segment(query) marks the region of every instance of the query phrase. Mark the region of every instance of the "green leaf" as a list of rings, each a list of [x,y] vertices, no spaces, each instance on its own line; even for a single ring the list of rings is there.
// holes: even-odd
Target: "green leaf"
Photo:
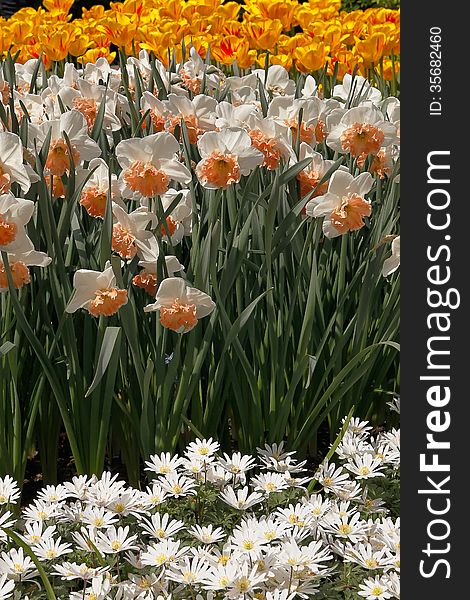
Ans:
[[[116,344],[120,338],[121,327],[107,327],[105,331],[93,380],[85,395],[87,397],[97,388],[105,373],[111,359]]]

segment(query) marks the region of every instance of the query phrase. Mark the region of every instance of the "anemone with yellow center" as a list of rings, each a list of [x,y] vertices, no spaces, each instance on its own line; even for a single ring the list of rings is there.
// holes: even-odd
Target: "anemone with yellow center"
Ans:
[[[348,523],[343,523],[339,526],[338,530],[341,534],[346,535],[350,535],[348,534],[352,533],[353,529]]]
[[[154,304],[148,305],[143,309],[147,312],[159,310],[160,314],[160,322],[166,328],[179,333],[186,333],[195,327],[199,319],[211,313],[215,306],[211,298],[206,294],[194,288],[188,286],[182,278],[170,277],[162,281],[157,291]]]
[[[115,277],[112,267],[108,264],[103,272],[81,269],[74,274],[74,294],[66,308],[66,312],[72,313],[81,308],[85,308],[92,316],[110,316],[116,313],[120,307],[127,303],[127,290],[115,288]]]

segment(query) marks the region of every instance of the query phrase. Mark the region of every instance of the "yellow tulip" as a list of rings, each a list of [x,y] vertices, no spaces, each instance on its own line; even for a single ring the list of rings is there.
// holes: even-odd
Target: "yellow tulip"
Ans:
[[[244,31],[252,47],[257,49],[273,51],[276,44],[277,43],[282,32],[282,23],[278,20],[272,20],[258,19],[245,22],[244,25]]]
[[[295,65],[298,70],[303,73],[308,73],[323,69],[325,65],[327,56],[324,44],[320,42],[316,43],[313,42],[308,45],[296,48],[293,54]]]
[[[357,40],[355,49],[357,54],[363,58],[365,67],[369,67],[373,64],[378,64],[383,55],[386,41],[385,35],[381,32],[378,32],[363,40]]]

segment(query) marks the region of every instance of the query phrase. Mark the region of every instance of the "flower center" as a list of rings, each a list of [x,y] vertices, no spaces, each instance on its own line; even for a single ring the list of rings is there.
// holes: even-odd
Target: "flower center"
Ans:
[[[378,586],[374,586],[371,591],[371,595],[376,597],[381,595],[383,592],[383,591],[382,587]]]
[[[376,173],[382,180],[386,176],[390,176],[392,170],[391,166],[387,162],[387,158],[384,151],[380,150],[377,155],[373,157],[369,170],[372,173]]]
[[[141,193],[144,196],[149,197],[163,194],[168,190],[169,178],[164,172],[158,169],[152,164],[145,164],[141,161],[135,161],[124,174],[124,179],[127,185],[132,191]]]
[[[170,216],[169,215],[166,219],[166,223],[167,227],[166,229],[164,224],[161,225],[161,232],[162,236],[166,236],[167,235],[167,229],[170,237],[174,234],[177,227],[177,222]]]
[[[113,540],[110,545],[113,551],[118,551],[121,547],[122,545],[120,541],[118,540]]]
[[[156,276],[144,270],[137,275],[132,280],[134,285],[143,289],[151,296],[155,297],[157,290],[157,280]]]
[[[160,528],[155,531],[155,533],[156,537],[161,538],[165,538],[166,536],[166,531],[161,528]]]
[[[246,550],[250,550],[254,548],[254,544],[251,540],[247,540],[243,542],[243,548]]]
[[[107,194],[96,186],[88,188],[82,192],[81,196],[80,203],[86,210],[90,216],[95,217],[104,218],[107,201]]]
[[[351,195],[353,196],[343,197],[341,203],[331,214],[331,222],[335,229],[342,234],[362,228],[364,224],[363,217],[371,215],[371,205],[358,195],[356,194]]]
[[[194,328],[197,323],[196,310],[196,305],[181,303],[177,297],[171,307],[160,307],[160,321],[163,326],[178,333],[184,333],[189,331]]]
[[[83,115],[85,119],[89,129],[91,129],[95,122],[97,114],[97,107],[96,100],[92,99],[77,97],[73,99],[73,107],[77,110]]]
[[[165,129],[165,119],[163,115],[162,115],[154,109],[150,109],[149,114],[150,119],[153,126],[154,133],[163,132]],[[147,112],[142,109],[140,114]],[[145,123],[143,123],[141,127],[145,128]]]
[[[95,298],[91,300],[87,308],[89,313],[93,316],[97,317],[102,315],[106,316],[110,316],[116,313],[120,307],[126,304],[128,299],[126,290],[114,288],[107,288],[95,292]]]
[[[217,188],[221,188],[226,189],[231,184],[239,181],[241,175],[239,165],[235,156],[228,154],[224,154],[216,151],[211,154],[201,165],[197,170],[197,174],[200,180]]]
[[[381,130],[374,126],[369,124],[364,124],[356,123],[344,131],[341,137],[342,148],[358,159],[359,166],[363,166],[362,165],[369,154],[377,155],[384,139],[384,134]]]
[[[257,129],[249,132],[250,137],[252,141],[252,145],[264,154],[264,160],[262,166],[266,166],[268,170],[274,170],[279,165],[281,154],[277,142],[274,138],[270,138]]]
[[[349,524],[345,523],[340,525],[338,529],[341,534],[347,535],[351,533],[352,532],[352,528]]]
[[[162,554],[157,555],[155,558],[155,560],[158,565],[162,565],[168,558],[168,556],[167,555],[162,553]]]
[[[378,566],[378,562],[376,559],[372,558],[369,558],[364,561],[366,566],[370,568],[374,568]]]
[[[64,140],[58,139],[51,142],[46,162],[46,167],[52,175],[61,176],[67,171],[70,170],[71,164],[69,152],[68,148]],[[80,158],[80,154],[72,144],[71,146],[72,154],[72,158],[74,165],[78,164]]]
[[[244,592],[248,591],[250,587],[250,583],[248,579],[249,578],[243,577],[239,580],[238,584],[238,588],[240,592]]]
[[[14,262],[10,263],[10,267],[13,283],[15,289],[19,289],[30,282],[30,275],[29,271],[27,267],[23,262],[19,261]],[[8,289],[8,282],[4,265],[0,262],[0,289]]]
[[[307,126],[303,120],[300,127],[300,141],[312,145],[315,140],[315,128],[312,126]],[[298,119],[289,119],[284,122],[290,129],[292,133],[293,139],[293,143],[295,144],[297,139],[298,131]]]
[[[325,123],[321,120],[318,120],[317,124],[315,128],[315,138],[317,143],[321,143],[322,142],[326,139],[327,135]]]
[[[8,82],[4,81],[0,86],[0,93],[2,98],[2,102],[5,106],[9,104],[10,92],[11,91]]]
[[[1,162],[0,165],[0,194],[4,194],[8,192],[10,190],[11,184],[11,178],[10,174],[5,171],[2,167]]]
[[[17,233],[17,227],[15,223],[10,223],[2,218],[0,215],[0,247],[6,246],[15,240]]]
[[[364,466],[359,469],[360,476],[361,475],[368,475],[370,473],[370,469],[366,466]]]
[[[118,253],[123,259],[131,259],[137,254],[137,247],[135,244],[135,236],[119,224],[115,224],[113,227],[112,238],[112,250]]]

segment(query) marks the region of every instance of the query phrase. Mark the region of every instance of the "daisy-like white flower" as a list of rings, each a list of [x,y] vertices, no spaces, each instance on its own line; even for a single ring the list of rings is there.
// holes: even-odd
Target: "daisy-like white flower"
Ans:
[[[367,437],[372,430],[372,428],[368,421],[363,421],[359,418],[353,417],[350,421],[347,428],[348,432],[361,437]],[[342,419],[342,424],[346,423],[345,422],[345,418]]]
[[[368,578],[364,580],[362,584],[359,585],[359,590],[357,593],[362,596],[368,600],[386,600],[392,596],[388,586],[388,581],[384,577],[376,576],[373,578]]]
[[[59,576],[64,580],[71,581],[75,579],[80,579],[84,581],[87,581],[96,577],[101,574],[103,574],[109,570],[110,566],[93,568],[84,563],[78,564],[74,562],[73,563],[65,561],[63,563],[55,565],[54,568],[53,574]]]
[[[72,164],[76,167],[84,161],[89,161],[100,156],[101,150],[97,143],[89,137],[87,122],[81,113],[75,110],[71,110],[62,114],[59,119],[48,120],[37,126],[30,125],[29,133],[30,143],[33,149],[35,141],[41,147],[51,130],[51,139],[45,165],[47,173],[51,175],[61,176],[70,171]],[[70,141],[70,151],[64,134],[65,133]]]
[[[254,487],[255,491],[260,491],[268,495],[274,492],[278,492],[287,489],[288,485],[285,478],[282,474],[278,473],[262,473],[250,481]]]
[[[61,538],[60,536],[55,540],[52,536],[42,540],[36,545],[34,549],[35,553],[40,560],[52,560],[60,557],[73,551],[71,545],[68,543],[61,543]]]
[[[264,155],[252,145],[251,139],[247,132],[239,128],[231,127],[218,132],[208,132],[201,136],[197,144],[201,159],[196,168],[196,174],[202,186],[208,189],[226,189],[230,185],[239,181],[242,175],[247,175],[264,161]]]
[[[266,579],[266,573],[257,573],[257,567],[251,568],[249,564],[245,562],[238,571],[237,575],[235,578],[230,584],[226,592],[226,597],[233,600],[243,597],[246,594],[254,595],[254,590],[259,589]]]
[[[394,571],[389,571],[383,576],[382,581],[387,584],[389,590],[393,597],[399,599],[400,597],[400,578],[398,573]]]
[[[110,598],[109,594],[111,590],[111,583],[109,579],[106,575],[100,574],[91,580],[91,585],[83,591],[77,592],[71,592],[70,596],[70,600],[106,600]]]
[[[209,481],[215,485],[222,487],[233,480],[233,476],[222,467],[216,464],[211,463],[205,471],[205,475],[206,481]]]
[[[124,491],[125,486],[125,482],[117,480],[119,474],[113,475],[109,472],[104,472],[99,480],[97,479],[91,483],[89,490],[89,500],[98,506],[105,506],[118,499]]]
[[[382,275],[385,277],[387,277],[397,270],[400,265],[400,236],[396,236],[393,240],[391,245],[391,249],[392,253],[390,257],[385,260],[383,264]]]
[[[15,586],[15,581],[7,579],[7,574],[0,575],[0,600],[6,600],[11,597]]]
[[[219,464],[226,470],[231,473],[235,475],[240,475],[245,473],[256,466],[255,460],[252,456],[248,455],[243,455],[239,452],[235,452],[230,456],[224,452],[224,458],[219,458]]]
[[[297,527],[302,528],[307,526],[312,519],[311,508],[306,504],[298,503],[295,505],[290,504],[287,508],[278,508],[275,513],[277,517],[281,522],[291,526],[292,527]]]
[[[130,488],[121,492],[118,496],[113,498],[105,504],[107,509],[121,517],[132,515],[138,516],[142,512],[144,512],[141,501],[141,494],[136,490]]]
[[[90,485],[94,482],[96,482],[96,478],[90,478],[84,474],[79,476],[74,476],[70,482],[64,482],[64,486],[67,490],[69,495],[80,500],[84,500],[87,498]]]
[[[226,487],[224,491],[220,494],[220,498],[226,503],[239,510],[245,510],[263,501],[264,495],[257,492],[249,493],[249,489],[247,486],[237,489],[235,493],[234,487]]]
[[[16,502],[20,496],[20,491],[17,482],[10,475],[6,475],[6,476],[0,479],[0,505],[17,503]]]
[[[360,514],[357,512],[350,517],[348,515],[340,516],[336,513],[330,512],[325,519],[324,530],[341,539],[347,539],[353,543],[356,543],[363,539],[367,528],[366,522],[361,520]]]
[[[34,266],[38,266],[44,268],[48,266],[53,260],[44,253],[34,250],[29,250],[25,252],[8,253],[8,263],[10,268],[14,289],[20,289],[31,282],[29,267]],[[0,257],[0,292],[5,292],[9,289],[7,273],[2,259]]]
[[[2,552],[0,560],[0,573],[5,574],[9,580],[18,581],[23,581],[32,579],[38,575],[38,573],[33,562],[29,556],[25,556],[23,549],[21,547],[17,549],[12,547],[8,552]]]
[[[160,321],[163,326],[178,333],[186,333],[192,330],[197,324],[198,320],[210,314],[215,309],[215,304],[209,296],[203,292],[187,285],[185,281],[181,278],[170,277],[161,282],[156,294],[155,303],[144,306],[144,311],[147,312],[159,310],[160,316]]]
[[[82,520],[84,524],[89,525],[97,529],[108,528],[118,520],[118,516],[114,513],[108,510],[104,507],[100,507],[89,505],[83,510]]]
[[[343,467],[339,466],[337,469],[334,463],[330,464],[326,461],[320,465],[314,476],[327,492],[332,491],[336,493],[337,489],[342,487],[349,479],[348,473],[344,473]]]
[[[186,449],[185,454],[189,459],[195,458],[206,462],[210,462],[214,455],[220,447],[219,443],[211,438],[207,440],[205,439],[201,440],[197,439],[193,442],[189,443]]]
[[[170,565],[175,564],[175,562],[187,552],[188,548],[184,547],[180,547],[180,541],[175,541],[167,539],[156,544],[150,545],[145,552],[142,553],[141,558],[142,565],[146,565],[155,567],[157,566]]]
[[[382,548],[381,550],[375,551],[369,543],[365,544],[361,543],[353,545],[348,542],[345,549],[344,558],[346,562],[353,562],[360,565],[364,568],[370,570],[380,569],[388,565],[390,561],[390,555],[387,551],[386,547]]]
[[[289,592],[289,588],[281,589],[277,588],[272,591],[266,591],[266,600],[293,600],[297,594],[294,592]]]
[[[2,131],[0,133],[0,194],[5,194],[10,191],[12,183],[17,182],[23,192],[27,192],[31,185],[31,181],[27,171],[23,163],[23,147],[19,136],[13,133]]]
[[[249,524],[246,522],[242,522],[238,527],[234,529],[228,541],[230,545],[231,550],[238,554],[246,555],[252,559],[258,558],[264,547],[269,543],[257,525],[253,527],[253,522]]]
[[[372,176],[368,173],[362,173],[356,177],[345,171],[337,170],[332,176],[329,182],[328,191],[324,194],[311,199],[306,205],[305,209],[307,216],[318,217],[324,217],[323,226],[323,231],[326,236],[331,238],[360,229],[364,226],[363,218],[371,215],[372,210],[370,202],[364,198],[370,190],[373,184]]]
[[[148,230],[148,226],[156,227],[156,216],[147,211],[145,207],[140,207],[128,214],[120,205],[113,203],[112,209],[114,218],[112,234],[112,250],[120,255],[122,259],[131,260],[137,255],[143,260],[152,260],[158,248],[154,234]]]
[[[264,461],[269,466],[271,459],[273,459],[277,462],[284,460],[289,456],[295,455],[295,451],[285,452],[284,449],[284,440],[278,444],[274,443],[270,445],[265,443],[264,449],[258,448],[257,447],[257,451],[262,460],[266,458],[268,462]]]
[[[187,495],[196,493],[195,489],[196,485],[191,479],[183,475],[179,475],[176,473],[170,473],[160,480],[161,487],[169,496],[178,497],[182,497]]]
[[[109,176],[109,167],[103,159],[99,158],[95,158],[90,162],[87,170],[79,171],[78,175],[88,178],[82,190],[80,198],[80,203],[91,217],[104,219],[104,217],[109,195],[115,204],[120,200],[121,195],[117,177],[114,173]],[[89,171],[93,171],[90,177]]]
[[[153,508],[159,505],[164,501],[166,497],[166,493],[163,489],[159,483],[153,483],[152,485],[147,487],[145,492],[142,493],[142,498],[141,500],[144,507],[149,508]]]
[[[369,154],[377,155],[381,149],[394,144],[397,139],[395,125],[385,120],[383,113],[373,105],[355,107],[346,111],[341,118],[337,126],[330,131],[326,141],[327,145],[339,153],[347,153],[357,160],[359,166],[362,167]]]
[[[56,530],[56,526],[52,525],[45,528],[43,521],[31,521],[25,523],[24,530],[23,534],[21,536],[29,545],[34,546],[52,537]]]
[[[16,521],[13,515],[10,511],[7,511],[0,515],[0,541],[5,542],[8,540],[8,536],[3,530],[2,528],[7,527],[11,527],[15,525]]]
[[[35,206],[33,201],[20,198],[16,198],[10,193],[0,195],[0,251],[12,253],[18,252],[24,252],[34,250],[34,246],[26,232],[25,226],[30,220],[33,214]]]
[[[225,537],[225,534],[222,528],[218,527],[214,529],[212,524],[206,526],[202,526],[196,525],[189,528],[189,533],[204,544],[212,544],[219,541]]]
[[[361,456],[354,456],[352,460],[345,464],[345,468],[354,473],[357,480],[370,478],[384,476],[382,462],[383,464],[382,458],[375,458],[370,454],[365,454]]]
[[[120,176],[121,187],[124,197],[135,198],[160,196],[168,191],[170,181],[176,181],[185,185],[191,181],[191,174],[188,170],[177,158],[180,148],[179,144],[173,134],[162,132],[141,138],[135,138],[123,140],[116,146],[116,156],[123,169]]]
[[[49,503],[60,503],[64,501],[68,496],[68,492],[64,485],[60,484],[56,486],[52,485],[48,485],[43,488],[38,494],[38,499]]]
[[[173,566],[166,571],[166,577],[171,580],[180,583],[188,585],[200,584],[205,579],[210,567],[203,559],[196,557],[184,557],[182,561]]]
[[[141,530],[158,540],[169,538],[171,538],[179,531],[185,527],[185,525],[183,521],[172,519],[171,521],[169,514],[166,513],[162,515],[158,512],[150,517],[150,519],[142,518],[141,525]]]
[[[176,473],[178,468],[181,464],[183,459],[177,455],[172,456],[169,452],[165,453],[163,452],[159,455],[155,454],[150,456],[148,461],[145,462],[146,465],[145,470],[155,473],[158,475],[166,475],[172,473]]]
[[[76,271],[73,281],[75,292],[65,310],[70,314],[81,308],[85,308],[91,315],[97,317],[102,315],[106,316],[110,316],[116,313],[128,301],[127,290],[116,288],[116,279],[112,267],[108,261],[103,272],[84,269],[80,269]]]
[[[235,579],[238,573],[238,566],[234,563],[228,560],[226,561],[222,561],[211,567],[206,574],[203,586],[206,590],[221,591],[227,589]]]
[[[58,509],[57,505],[50,504],[46,502],[38,500],[35,501],[23,509],[23,515],[26,521],[46,521],[58,515]]]
[[[105,554],[116,554],[124,551],[139,548],[135,543],[137,539],[137,535],[129,535],[130,526],[120,527],[117,528],[113,525],[105,530],[107,532],[98,531],[96,535],[96,545],[99,550]]]

